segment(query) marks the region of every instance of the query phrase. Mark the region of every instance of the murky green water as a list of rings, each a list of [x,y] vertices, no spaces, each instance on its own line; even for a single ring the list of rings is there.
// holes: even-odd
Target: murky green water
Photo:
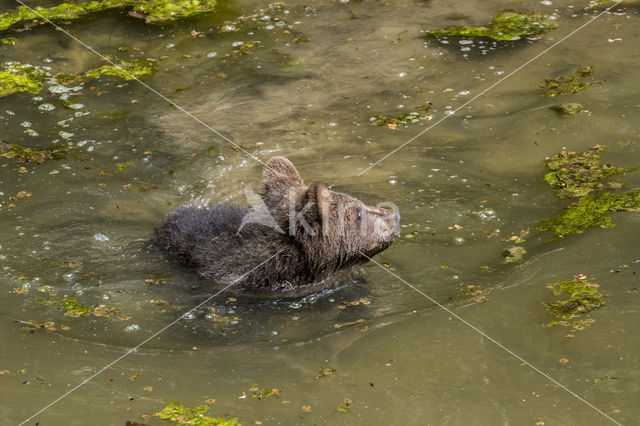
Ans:
[[[640,17],[634,6],[606,14],[363,175],[357,174],[587,21],[596,11],[585,12],[583,2],[357,2],[295,1],[272,7],[246,1],[224,2],[218,12],[175,25],[151,26],[117,11],[95,15],[63,27],[91,47],[115,60],[155,58],[160,72],[145,83],[259,159],[282,154],[293,160],[306,181],[321,180],[370,204],[391,200],[402,212],[403,235],[375,260],[624,425],[637,423],[640,385],[638,322],[640,216],[636,213],[614,213],[615,229],[595,229],[554,242],[534,229],[539,220],[557,214],[565,205],[542,180],[545,158],[565,148],[579,152],[599,143],[610,147],[604,161],[624,167],[639,167]],[[63,158],[27,164],[0,157],[0,360],[1,424],[18,424],[198,304],[210,293],[206,282],[168,262],[148,243],[151,232],[171,208],[183,203],[228,200],[244,204],[246,186],[257,190],[262,168],[259,163],[139,83],[104,77],[75,86],[72,109],[61,105],[62,86],[46,83],[40,94],[19,93],[0,99],[2,141],[42,150],[55,144],[75,147]],[[161,410],[169,399],[193,406],[215,399],[209,415],[236,417],[244,424],[532,424],[606,424],[609,420],[373,263],[334,277],[335,289],[290,300],[245,300],[234,294],[220,295],[27,423],[44,425],[162,423],[159,419],[141,417]],[[98,57],[60,31],[43,24],[25,32],[6,31],[19,42],[0,45],[1,62],[19,61],[57,72],[81,72],[104,65]],[[418,37],[422,29],[489,22],[501,7],[554,14],[560,27],[541,40],[503,43],[424,40]],[[567,328],[543,328],[552,319],[541,303],[558,299],[545,285],[570,279],[584,273],[608,295],[605,306],[588,314],[596,322],[567,340]],[[606,82],[561,99],[542,97],[541,80],[571,74],[590,63],[595,66],[594,78]],[[430,101],[432,119],[393,129],[369,125],[372,115],[410,112]],[[68,297],[85,305],[115,307],[121,312],[111,317],[65,318],[63,306],[41,303]],[[524,263],[502,265],[505,240],[529,228]],[[564,117],[548,107],[561,102],[580,102],[587,111]],[[252,399],[252,385],[283,390],[280,398]],[[258,13],[231,32],[220,32],[226,21]],[[640,172],[618,178],[629,190],[640,187]],[[470,285],[484,289],[485,304],[462,294]],[[337,369],[333,375],[315,378],[323,365]],[[335,410],[347,399],[352,401],[348,414]],[[2,10],[12,10],[18,3],[3,0]]]

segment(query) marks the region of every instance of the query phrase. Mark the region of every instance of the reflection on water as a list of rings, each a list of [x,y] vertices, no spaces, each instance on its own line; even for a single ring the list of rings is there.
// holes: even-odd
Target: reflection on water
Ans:
[[[359,177],[360,172],[552,44],[587,19],[581,5],[558,2],[527,2],[517,7],[553,15],[560,27],[539,41],[426,40],[418,37],[422,29],[488,22],[500,8],[513,6],[497,2],[320,3],[296,2],[270,6],[244,1],[223,4],[219,12],[175,25],[150,26],[115,12],[92,16],[64,27],[112,60],[155,59],[160,73],[145,82],[261,160],[284,154],[294,162],[307,182],[318,180],[371,204],[389,200],[400,207],[403,235],[377,260],[624,424],[637,417],[638,342],[633,331],[637,321],[638,215],[617,212],[614,229],[595,229],[557,242],[534,230],[537,222],[566,206],[542,180],[545,158],[565,148],[580,152],[598,143],[610,146],[605,161],[623,167],[638,167],[639,130],[632,118],[638,113],[637,7],[607,14]],[[49,74],[40,94],[20,93],[0,99],[2,142],[43,150],[57,144],[71,148],[64,158],[24,163],[0,157],[0,197],[1,339],[12,343],[0,351],[0,385],[6,402],[0,418],[7,425],[20,422],[82,380],[205,299],[215,286],[170,262],[148,242],[153,229],[177,204],[226,201],[244,204],[244,187],[257,189],[263,166],[136,82],[103,77],[66,87],[54,76],[61,72],[82,72],[102,65],[101,60],[60,32],[45,25],[22,32],[6,32],[19,42],[0,45],[1,60],[33,64]],[[262,300],[228,291],[198,309],[36,419],[51,424],[122,423],[162,409],[164,399],[176,399],[191,406],[203,403],[203,395],[217,400],[211,412],[238,417],[244,423],[424,424],[511,423],[600,423],[605,418],[443,312],[381,268],[370,264],[335,276],[325,290],[295,298]],[[578,273],[589,275],[608,295],[605,307],[589,314],[596,322],[573,339],[565,339],[566,330],[541,327],[550,320],[541,302],[555,300],[546,283],[571,279]],[[585,106],[577,116],[563,116],[550,109],[558,100],[542,96],[538,84],[546,78],[567,75],[591,63],[601,84],[565,99]],[[370,125],[372,116],[409,113],[429,104],[428,117],[396,128]],[[115,316],[65,317],[65,297],[90,308],[102,305],[120,310]],[[506,240],[527,231],[523,264],[502,264]],[[285,390],[280,400],[238,399],[253,383]],[[640,186],[639,173],[619,177],[629,190]],[[327,365],[337,369],[332,376],[315,379],[318,369]],[[347,414],[335,411],[345,398],[355,401]],[[80,406],[92,407],[87,419],[75,419]]]

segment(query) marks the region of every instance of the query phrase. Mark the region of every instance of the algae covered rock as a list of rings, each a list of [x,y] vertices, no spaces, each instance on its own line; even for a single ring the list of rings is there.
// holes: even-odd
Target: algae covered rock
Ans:
[[[557,24],[550,19],[536,12],[524,14],[513,11],[504,11],[498,15],[489,23],[483,26],[476,27],[472,26],[465,27],[459,26],[436,30],[431,30],[424,33],[425,37],[439,38],[444,37],[478,37],[489,38],[500,41],[518,40],[524,38],[538,38],[546,32],[556,28]]]

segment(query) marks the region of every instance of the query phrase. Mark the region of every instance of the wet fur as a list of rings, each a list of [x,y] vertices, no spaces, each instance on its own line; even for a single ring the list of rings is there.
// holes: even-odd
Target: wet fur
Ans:
[[[315,183],[308,187],[304,185],[293,165],[283,157],[274,157],[266,165],[261,193],[264,203],[283,232],[259,223],[246,223],[238,233],[244,217],[254,209],[230,204],[220,204],[204,208],[183,206],[170,213],[165,223],[157,228],[152,238],[157,245],[165,249],[183,263],[195,269],[203,277],[218,280],[225,284],[234,283],[248,291],[290,290],[296,287],[320,282],[338,270],[367,261],[361,252],[371,256],[387,248],[398,234],[398,218],[385,210],[366,206],[346,194],[330,191],[322,183]],[[298,212],[306,205],[311,207],[304,215],[312,229],[312,233],[297,224],[290,230],[288,205],[294,203]],[[355,214],[364,207],[371,223],[360,223]],[[339,234],[337,211],[344,211],[344,223]],[[271,260],[258,267],[273,255]]]

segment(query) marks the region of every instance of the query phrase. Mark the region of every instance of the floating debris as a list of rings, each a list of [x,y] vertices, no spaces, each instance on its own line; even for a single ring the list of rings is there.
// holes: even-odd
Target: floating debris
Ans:
[[[443,37],[476,37],[489,38],[500,41],[518,40],[522,38],[540,38],[543,33],[554,29],[558,26],[554,21],[536,12],[525,14],[518,13],[514,11],[505,11],[496,16],[490,23],[484,26],[476,27],[471,26],[465,27],[458,26],[437,30],[432,30],[424,32],[424,37],[442,38]]]
[[[632,171],[634,169],[616,167],[608,164],[603,164],[599,153],[606,153],[606,145],[597,145],[580,154],[564,150],[548,159],[546,163],[547,172],[544,177],[544,181],[555,188],[556,195],[562,198],[577,198],[585,196],[593,191],[606,188],[604,180],[614,175]],[[608,187],[620,188],[622,184],[614,183]]]
[[[575,94],[589,87],[594,84],[604,84],[604,81],[596,80],[586,80],[592,76],[593,72],[593,65],[589,65],[581,69],[578,69],[575,74],[567,76],[562,76],[554,79],[548,78],[544,80],[544,84],[539,86],[540,87],[546,89],[543,95],[553,97],[569,94]]]
[[[595,320],[578,320],[572,321],[576,316],[585,314],[606,304],[603,299],[606,295],[602,294],[598,291],[599,285],[594,283],[590,283],[584,279],[569,281],[565,281],[548,284],[547,288],[551,289],[554,295],[558,296],[563,295],[567,295],[568,299],[551,302],[543,302],[546,309],[554,316],[554,320],[547,324],[547,328],[557,325],[574,328],[576,330],[582,330],[590,325]]]

